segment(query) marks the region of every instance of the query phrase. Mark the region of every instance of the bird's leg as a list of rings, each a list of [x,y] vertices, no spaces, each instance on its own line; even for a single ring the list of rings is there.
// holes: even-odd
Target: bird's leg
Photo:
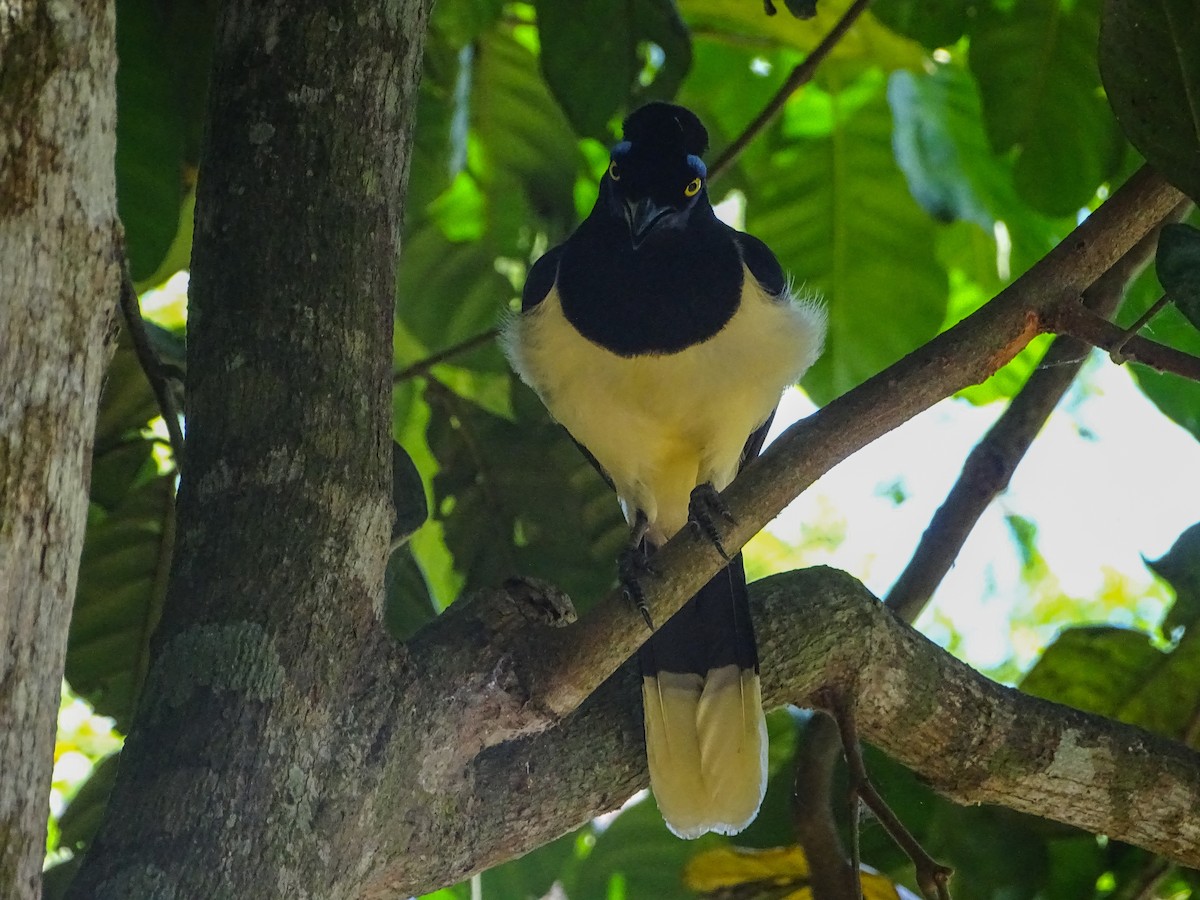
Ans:
[[[650,575],[660,574],[650,563],[648,550],[644,539],[649,527],[648,518],[644,510],[638,508],[630,533],[629,542],[622,551],[618,560],[618,575],[623,592],[627,598],[633,602],[650,630],[655,630],[655,625],[649,611],[644,592],[640,584],[640,579]]]
[[[717,518],[723,519],[730,524],[736,524],[736,520],[711,482],[705,482],[696,487],[691,493],[689,501],[689,520],[698,529],[700,533],[708,538],[725,561],[729,562],[731,558],[724,548],[717,524]]]

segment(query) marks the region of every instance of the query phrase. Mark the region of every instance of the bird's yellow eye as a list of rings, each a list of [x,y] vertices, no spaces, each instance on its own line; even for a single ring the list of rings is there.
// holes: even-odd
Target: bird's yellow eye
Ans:
[[[618,167],[615,161],[611,161],[608,170],[608,175],[615,181],[620,181],[620,175]]]
[[[700,191],[702,184],[701,178],[697,177],[690,182],[685,188],[684,192],[686,197],[693,197]]]

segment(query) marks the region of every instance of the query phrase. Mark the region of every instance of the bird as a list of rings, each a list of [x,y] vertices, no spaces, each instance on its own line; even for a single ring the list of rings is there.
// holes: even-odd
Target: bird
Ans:
[[[817,298],[797,295],[772,251],[761,241],[719,220],[708,195],[707,130],[695,113],[680,105],[654,101],[631,112],[612,151],[591,212],[563,243],[547,251],[529,268],[520,308],[502,328],[502,345],[511,365],[614,488],[631,534],[618,568],[627,593],[637,601],[653,632],[638,652],[651,789],[667,827],[680,838],[739,833],[757,816],[767,782],[767,737],[756,648],[741,553],[729,559],[719,541],[718,520],[732,518],[718,495],[761,448],[783,390],[799,381],[823,349],[827,314]],[[653,629],[638,581],[653,573],[653,552],[690,523],[713,540],[729,563],[668,621]]]

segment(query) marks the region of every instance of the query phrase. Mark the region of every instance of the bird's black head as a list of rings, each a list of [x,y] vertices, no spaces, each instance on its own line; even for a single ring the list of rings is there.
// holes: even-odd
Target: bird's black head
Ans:
[[[707,150],[708,134],[702,123],[692,112],[681,106],[657,102],[645,105],[628,116],[623,125],[624,139],[613,148],[609,168],[601,183],[601,202],[606,204],[611,214],[624,220],[628,225],[634,249],[685,227],[696,208],[709,209],[706,187],[707,170],[700,157]]]

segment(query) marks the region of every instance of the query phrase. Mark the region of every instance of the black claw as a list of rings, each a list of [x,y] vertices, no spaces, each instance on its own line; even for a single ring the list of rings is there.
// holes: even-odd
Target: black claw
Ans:
[[[655,626],[639,579],[649,576],[658,576],[658,572],[650,562],[649,557],[643,544],[628,546],[621,554],[618,561],[618,574],[623,593],[635,606],[650,630],[655,630]]]
[[[710,482],[704,482],[692,491],[689,501],[689,519],[702,535],[708,538],[718,552],[727,563],[731,558],[724,548],[716,521],[718,517],[731,524],[736,524],[736,520],[719,494]]]

